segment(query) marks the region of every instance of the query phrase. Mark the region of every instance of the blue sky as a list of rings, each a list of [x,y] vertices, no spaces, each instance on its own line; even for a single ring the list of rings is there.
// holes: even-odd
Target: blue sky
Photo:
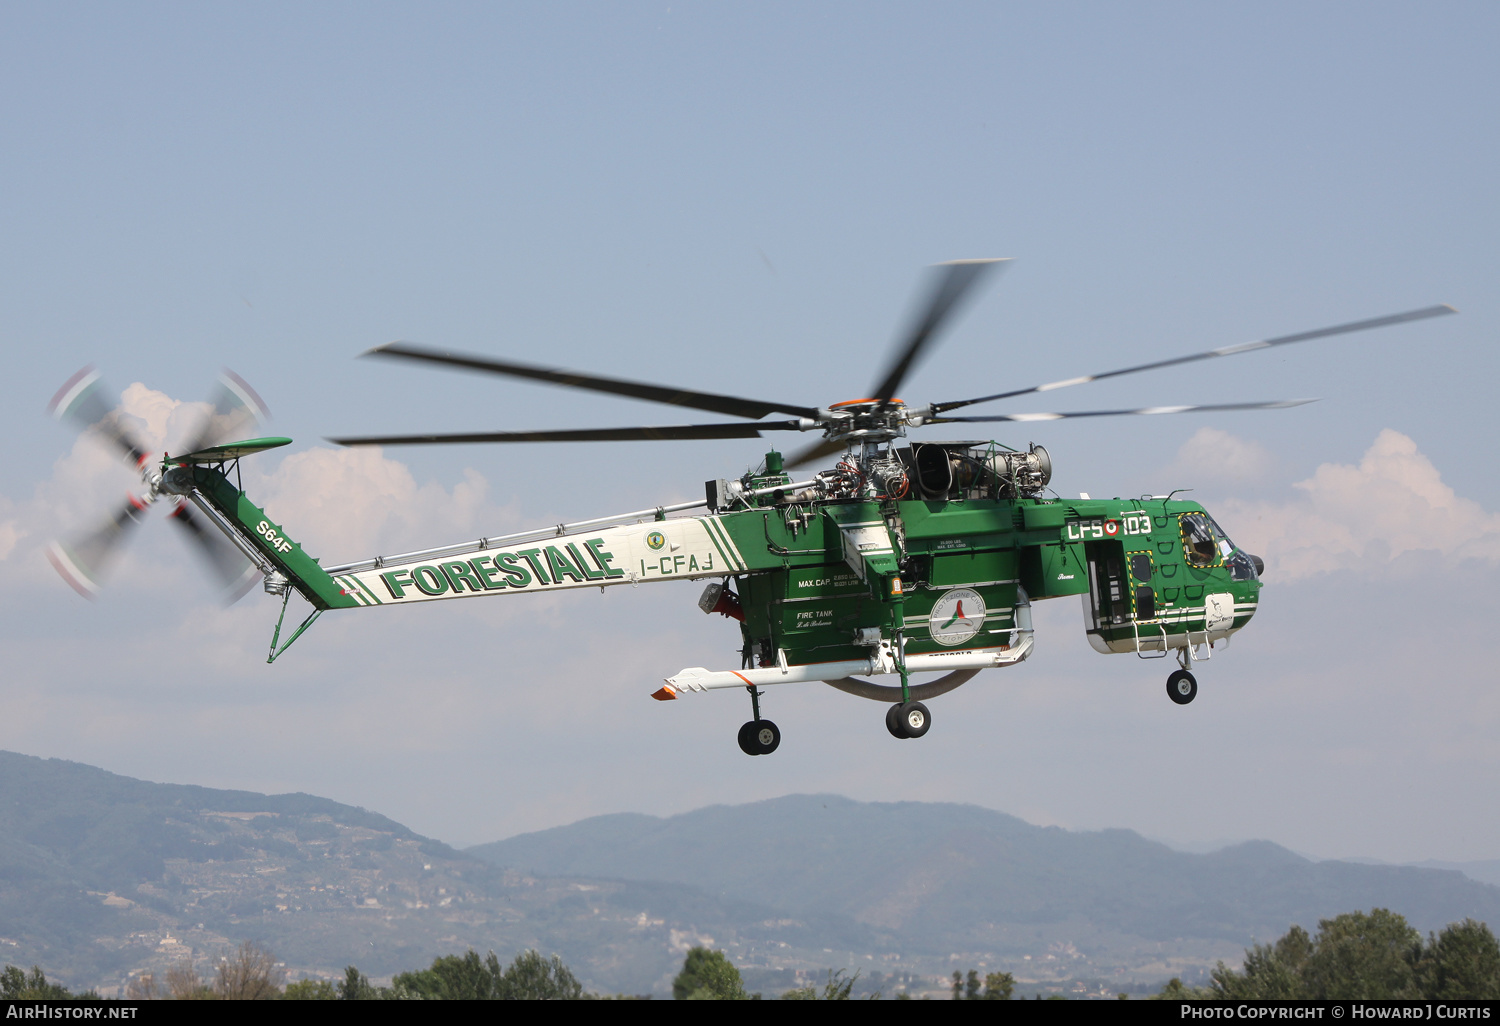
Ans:
[[[1485,815],[1500,777],[1491,614],[1500,491],[1494,472],[1498,13],[1489,5],[1103,5],[685,4],[654,5],[8,5],[0,49],[0,351],[10,398],[0,415],[13,444],[0,500],[0,579],[5,580],[0,746],[155,779],[322,794],[378,809],[442,839],[466,844],[624,808],[659,813],[809,789],[881,798],[970,801],[1078,829],[1121,825],[1180,840],[1262,836],[1325,856],[1496,858],[1500,824]],[[1202,675],[1200,700],[1184,710],[1165,701],[1159,665],[1090,653],[1073,600],[1040,608],[1037,655],[934,704],[934,731],[920,743],[895,745],[872,704],[809,688],[769,701],[786,739],[774,758],[746,761],[731,740],[746,711],[739,696],[707,695],[661,707],[645,696],[683,666],[728,664],[734,633],[697,613],[692,586],[325,618],[281,663],[261,662],[275,611],[259,593],[221,611],[166,528],[150,524],[100,601],[83,604],[40,557],[49,534],[93,520],[130,478],[44,417],[44,402],[71,372],[91,361],[165,432],[173,403],[203,398],[220,365],[252,381],[295,446],[259,458],[247,481],[294,535],[330,562],[699,496],[704,478],[737,475],[763,451],[754,441],[333,453],[323,435],[663,423],[692,418],[638,403],[355,359],[393,338],[817,406],[863,394],[909,311],[924,264],[972,255],[1015,258],[906,386],[913,402],[958,398],[1443,301],[1462,316],[1078,388],[1017,410],[1324,397],[1296,411],[1033,425],[1002,440],[1050,447],[1060,493],[1129,494],[1191,486],[1240,540],[1273,546],[1262,614]]]

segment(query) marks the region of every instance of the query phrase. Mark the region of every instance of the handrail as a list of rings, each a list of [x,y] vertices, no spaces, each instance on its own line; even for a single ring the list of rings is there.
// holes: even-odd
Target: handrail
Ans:
[[[382,566],[488,549],[502,543],[525,541],[541,537],[559,537],[589,528],[648,518],[663,520],[666,514],[708,506],[706,499],[667,505],[498,536],[488,537],[432,548],[372,558],[325,568],[330,576],[378,568]],[[747,491],[741,494],[754,496],[813,485],[817,481],[808,481],[773,486]]]

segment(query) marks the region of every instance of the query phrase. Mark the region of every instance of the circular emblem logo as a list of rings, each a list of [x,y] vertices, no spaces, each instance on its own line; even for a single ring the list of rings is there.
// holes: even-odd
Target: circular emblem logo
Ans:
[[[948,591],[938,598],[932,609],[929,621],[930,634],[934,641],[945,646],[956,646],[973,638],[981,630],[987,609],[982,598],[974,589],[957,588]]]
[[[653,531],[648,533],[645,540],[648,547],[654,550],[659,550],[665,545],[666,540],[663,534],[658,531]]]
[[[1104,529],[1106,534],[1112,537],[1118,533],[1119,529],[1119,522],[1111,520],[1105,522]]]

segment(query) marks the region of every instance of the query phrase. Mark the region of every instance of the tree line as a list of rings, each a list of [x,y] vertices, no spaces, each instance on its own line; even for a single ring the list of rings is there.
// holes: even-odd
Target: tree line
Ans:
[[[1205,987],[1193,989],[1175,977],[1154,997],[1166,1000],[1500,999],[1500,945],[1487,925],[1468,918],[1424,939],[1401,915],[1380,908],[1320,920],[1315,936],[1296,925],[1274,943],[1251,946],[1238,971],[1219,962]],[[170,968],[160,980],[148,972],[132,980],[123,996],[131,1000],[175,999],[180,1000],[579,1000],[605,997],[588,992],[558,956],[545,957],[535,950],[523,951],[504,967],[493,951],[482,957],[472,949],[460,955],[438,956],[428,968],[395,974],[389,986],[377,986],[351,964],[340,982],[307,979],[287,984],[271,952],[248,940],[202,975],[190,959]],[[697,946],[688,952],[672,986],[677,1000],[758,1000],[763,995],[746,991],[741,974],[724,952]],[[40,967],[0,969],[0,1000],[100,1000],[95,990],[74,994],[47,979]],[[1011,973],[953,972],[951,992],[955,1000],[1010,1000],[1017,984]],[[778,995],[783,1000],[850,1000],[861,973],[830,969],[823,984],[795,988]],[[897,1000],[910,997],[904,990],[893,995]]]
[[[1238,972],[1219,961],[1206,988],[1190,988],[1174,977],[1156,997],[1168,1000],[1235,1000],[1414,999],[1419,1000],[1500,999],[1500,945],[1487,925],[1468,918],[1424,939],[1401,915],[1378,907],[1367,914],[1359,911],[1320,921],[1316,936],[1296,925],[1274,943],[1251,946]]]
[[[493,951],[484,959],[471,949],[463,955],[438,956],[429,968],[397,974],[389,986],[376,986],[354,966],[347,967],[343,981],[305,979],[283,985],[283,974],[270,950],[249,940],[221,960],[204,976],[190,959],[173,966],[160,979],[148,972],[130,981],[123,996],[126,1000],[477,1000],[573,1000],[598,996],[584,993],[582,985],[556,955],[548,959],[528,949],[503,968]],[[0,1000],[101,1000],[96,990],[73,994],[63,986],[48,982],[42,969],[34,965],[29,973],[9,964],[0,973]]]

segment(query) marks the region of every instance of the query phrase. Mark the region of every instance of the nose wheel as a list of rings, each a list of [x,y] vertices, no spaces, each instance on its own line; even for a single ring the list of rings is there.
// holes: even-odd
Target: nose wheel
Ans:
[[[1166,688],[1169,698],[1178,705],[1185,705],[1191,703],[1197,695],[1198,687],[1195,677],[1185,669],[1179,669],[1171,674],[1167,679]]]
[[[923,703],[914,701],[890,705],[886,715],[886,727],[893,737],[900,739],[920,738],[928,731],[931,721],[930,713]]]

